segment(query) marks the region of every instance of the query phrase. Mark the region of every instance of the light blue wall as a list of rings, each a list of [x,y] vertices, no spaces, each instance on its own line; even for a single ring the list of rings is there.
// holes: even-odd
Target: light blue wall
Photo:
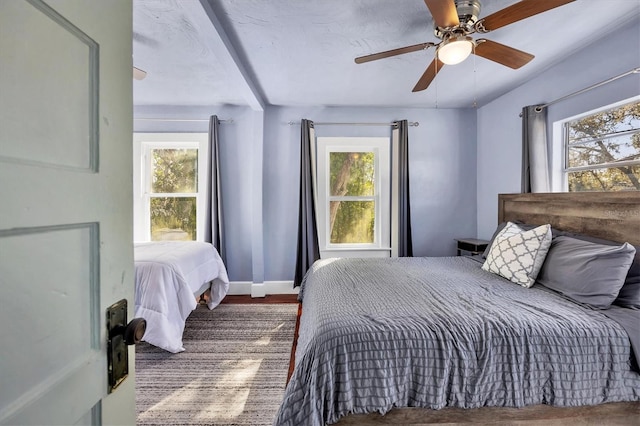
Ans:
[[[409,127],[410,153],[410,182],[414,254],[418,256],[442,256],[455,254],[455,238],[476,236],[476,184],[475,111],[467,109],[456,110],[363,108],[359,107],[306,108],[269,106],[265,111],[261,151],[254,146],[256,122],[263,116],[245,107],[217,106],[197,108],[139,106],[135,110],[135,118],[205,118],[214,113],[222,119],[233,118],[233,123],[223,123],[220,129],[225,225],[227,240],[227,267],[231,281],[255,281],[255,265],[262,265],[254,256],[264,256],[264,281],[292,281],[295,267],[299,187],[300,119],[306,118],[319,122],[390,122],[399,118],[420,122],[419,127]],[[206,132],[209,125],[205,122],[145,121],[136,120],[134,129],[138,132]],[[317,126],[317,136],[390,136],[390,127],[351,126]],[[261,193],[253,191],[257,181],[251,165],[262,158]],[[262,235],[253,235],[256,208],[262,203]]]
[[[442,256],[455,254],[455,238],[476,236],[475,178],[476,174],[475,110],[395,109],[352,107],[299,108],[293,107],[267,107],[265,122],[263,200],[264,204],[265,280],[292,280],[295,267],[298,215],[300,119],[305,118],[318,122],[389,122],[399,119],[419,122],[419,127],[409,127],[410,178],[411,204],[414,256]],[[316,127],[316,136],[390,136],[390,127],[356,126],[320,126]],[[297,125],[288,125],[291,120]]]
[[[137,118],[206,119],[215,113],[221,120],[233,118],[233,123],[222,123],[220,127],[220,137],[223,142],[220,150],[221,162],[223,205],[227,250],[227,267],[230,279],[234,281],[252,281],[252,213],[253,209],[252,198],[252,165],[254,150],[252,146],[254,139],[252,123],[254,114],[252,110],[244,107],[222,106],[190,108],[175,106],[165,107],[136,107],[133,115]],[[208,132],[208,122],[148,121],[134,120],[134,132]]]
[[[523,106],[547,102],[640,66],[640,22],[636,20],[620,29],[616,34],[585,48],[516,89],[475,111],[468,109],[449,110],[445,109],[340,107],[267,107],[263,115],[245,107],[219,106],[193,108],[175,107],[135,107],[135,117],[206,118],[212,114],[235,121],[221,125],[222,180],[228,251],[227,267],[231,281],[284,281],[293,279],[298,216],[299,140],[299,124],[291,126],[288,122],[307,118],[317,122],[388,122],[398,119],[420,122],[419,127],[409,127],[411,188],[414,253],[418,256],[442,256],[455,254],[455,237],[490,237],[497,223],[497,193],[520,192],[521,148],[521,121],[519,114]],[[637,74],[549,107],[549,123],[640,94],[640,82]],[[208,123],[150,122],[136,120],[134,124],[135,131],[164,132],[207,132]],[[388,136],[391,131],[387,127],[317,126],[317,136]],[[262,234],[255,236],[256,220],[262,216]],[[262,163],[261,177],[254,174],[255,165]],[[264,133],[256,136],[256,129]]]
[[[490,238],[497,224],[497,194],[521,192],[521,151],[522,129],[519,114],[524,106],[549,102],[640,66],[640,20],[635,20],[618,30],[612,35],[582,49],[525,84],[477,110],[477,182],[478,238]],[[553,143],[562,143],[552,138],[552,123],[600,107],[640,94],[640,74],[634,74],[580,95],[550,106],[548,110],[549,153],[554,149]],[[556,163],[551,167],[562,167]]]

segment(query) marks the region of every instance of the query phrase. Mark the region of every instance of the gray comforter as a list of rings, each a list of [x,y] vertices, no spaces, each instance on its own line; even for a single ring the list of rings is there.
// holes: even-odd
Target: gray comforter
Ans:
[[[607,402],[640,400],[640,375],[630,369],[630,343],[624,328],[598,311],[580,306],[538,285],[526,289],[480,269],[480,264],[464,257],[444,258],[350,259],[329,259],[316,262],[305,278],[300,295],[303,305],[294,372],[288,385],[275,425],[322,425],[335,422],[348,413],[388,412],[391,408],[412,406],[438,409],[448,406],[471,408],[486,406],[518,407],[543,403],[560,406],[592,405]]]

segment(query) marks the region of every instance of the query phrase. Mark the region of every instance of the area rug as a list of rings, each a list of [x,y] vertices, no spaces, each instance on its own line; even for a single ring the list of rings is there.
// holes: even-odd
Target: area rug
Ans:
[[[137,425],[272,425],[284,393],[294,335],[298,304],[221,304],[212,311],[202,304],[187,319],[183,340],[185,351],[178,354],[172,354],[145,343],[136,346],[136,391]]]

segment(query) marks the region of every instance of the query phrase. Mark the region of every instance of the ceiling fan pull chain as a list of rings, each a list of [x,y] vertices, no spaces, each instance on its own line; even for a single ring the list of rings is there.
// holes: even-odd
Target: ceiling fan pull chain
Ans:
[[[435,84],[435,109],[438,109],[438,82],[436,79]],[[437,75],[438,71],[438,62],[436,59],[435,64],[435,75]],[[437,55],[436,53],[436,57],[437,59]]]
[[[477,110],[477,77],[476,60],[476,56],[475,52],[476,48],[476,44],[474,42],[473,47],[473,75],[474,79],[473,98],[473,108]]]

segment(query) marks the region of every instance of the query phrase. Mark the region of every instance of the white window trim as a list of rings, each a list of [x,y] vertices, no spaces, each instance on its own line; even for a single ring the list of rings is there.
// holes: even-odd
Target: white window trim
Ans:
[[[390,138],[380,137],[317,137],[317,184],[318,234],[321,257],[389,257],[391,253],[390,226],[391,207],[390,203],[391,195],[391,185]],[[329,215],[329,199],[334,197],[329,197],[330,175],[327,171],[330,152],[371,152],[375,152],[375,159],[376,188],[374,196],[357,197],[365,201],[374,199],[376,208],[375,214],[376,220],[374,235],[374,244],[331,244],[327,223]],[[345,197],[353,201],[355,197]]]
[[[552,162],[553,166],[552,175],[552,192],[569,192],[568,181],[568,173],[576,170],[567,170],[566,166],[568,154],[565,145],[565,139],[567,136],[566,124],[575,120],[610,109],[634,102],[640,102],[640,96],[636,96],[607,105],[560,120],[553,123],[553,139]],[[601,168],[610,168],[605,165]]]
[[[166,194],[175,197],[183,196],[190,197],[195,196],[197,200],[197,229],[196,238],[199,242],[204,240],[204,216],[206,199],[205,195],[208,151],[208,133],[133,133],[134,147],[133,151],[134,165],[133,187],[134,197],[134,241],[151,241],[149,203],[151,183],[149,179],[151,174],[146,173],[151,167],[150,150],[156,148],[198,149],[198,193],[176,193]],[[152,194],[156,196],[163,194]]]

